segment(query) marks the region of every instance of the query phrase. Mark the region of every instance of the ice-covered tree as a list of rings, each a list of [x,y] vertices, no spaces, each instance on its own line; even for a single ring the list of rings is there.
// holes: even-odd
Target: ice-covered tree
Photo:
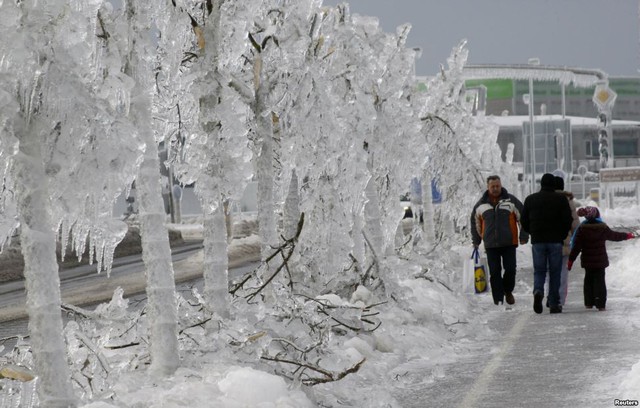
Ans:
[[[361,216],[364,186],[366,182],[366,153],[364,143],[367,125],[352,118],[368,114],[359,112],[360,106],[353,107],[353,98],[348,88],[353,74],[358,69],[341,49],[343,41],[349,41],[352,34],[350,25],[343,22],[345,8],[317,10],[298,20],[303,26],[296,29],[303,33],[297,46],[303,49],[297,53],[305,57],[297,60],[300,67],[289,90],[286,103],[280,113],[282,129],[282,151],[281,160],[285,181],[294,170],[300,179],[300,211],[305,213],[305,226],[299,240],[299,266],[306,270],[305,284],[315,283],[315,290],[332,290],[324,286],[331,281],[337,288],[346,280],[357,281],[357,275],[342,273],[342,269],[349,264],[349,255],[353,246],[353,227],[354,219]],[[285,220],[286,225],[294,225],[298,220]],[[361,238],[361,230],[356,233]]]
[[[254,150],[255,176],[258,184],[257,191],[259,232],[263,242],[261,253],[262,260],[266,260],[272,252],[271,248],[277,246],[278,242],[275,214],[276,209],[275,192],[277,178],[275,162],[277,146],[274,136],[274,125],[275,117],[272,105],[275,98],[274,91],[278,83],[282,79],[279,74],[284,72],[279,70],[286,67],[286,60],[278,59],[281,40],[278,30],[285,24],[284,13],[281,6],[274,1],[262,1],[261,6],[252,17],[252,23],[249,27],[249,37],[251,41],[251,46],[247,54],[247,60],[252,74],[251,85],[253,92],[253,97],[250,104],[255,120],[255,129],[251,134],[252,145]]]
[[[370,154],[370,170],[377,188],[383,238],[383,250],[386,254],[393,250],[395,233],[399,223],[403,216],[403,212],[398,203],[400,195],[405,192],[412,177],[416,172],[428,148],[419,134],[419,124],[416,112],[418,108],[412,100],[416,87],[415,71],[416,51],[407,47],[406,42],[410,27],[406,25],[398,27],[396,35],[392,35],[382,32],[377,26],[377,21],[369,21],[364,27],[363,37],[369,41],[375,54],[377,63],[370,85],[362,91],[368,94],[375,111],[374,129],[367,140]]]
[[[306,70],[306,54],[310,40],[311,20],[321,1],[315,0],[293,1],[268,0],[254,3],[259,6],[244,11],[245,19],[249,21],[248,32],[250,46],[244,57],[246,61],[244,68],[237,78],[243,78],[251,92],[243,92],[254,117],[250,138],[254,156],[255,178],[258,183],[258,216],[260,232],[263,241],[262,256],[264,260],[272,253],[279,240],[277,232],[275,214],[279,210],[282,195],[287,183],[280,189],[282,158],[280,150],[281,139],[287,136],[282,131],[280,118],[287,110],[300,79]]]
[[[20,239],[25,262],[24,272],[27,291],[27,309],[36,372],[39,377],[39,395],[42,406],[57,407],[75,406],[64,344],[60,311],[60,283],[55,252],[57,229],[61,228],[65,246],[68,235],[72,235],[74,247],[81,256],[88,236],[91,256],[98,258],[99,269],[110,269],[113,250],[126,231],[126,225],[111,219],[112,204],[123,188],[129,184],[140,153],[134,132],[122,114],[127,110],[131,79],[119,72],[107,69],[111,53],[101,46],[100,1],[72,5],[63,0],[50,0],[38,2],[0,2],[0,100],[2,123],[0,137],[0,147],[8,176],[4,180],[2,195],[6,217],[9,200],[14,201],[20,224]]]
[[[132,100],[129,116],[139,135],[139,140],[145,147],[145,152],[136,177],[143,259],[145,264],[147,279],[148,312],[150,316],[151,362],[150,370],[155,375],[169,375],[175,371],[179,362],[179,353],[177,341],[177,310],[174,275],[161,191],[160,166],[157,147],[159,142],[156,138],[152,124],[153,81],[154,75],[152,69],[156,60],[155,45],[151,43],[151,28],[158,12],[164,12],[163,1],[140,2],[132,1],[124,1],[124,15],[128,24],[127,31],[123,32],[128,40],[124,62],[124,71],[134,79],[134,85],[131,94]]]
[[[331,281],[340,286],[343,278],[350,276],[340,272],[349,262],[349,255],[363,265],[363,210],[370,209],[366,233],[371,252],[384,256],[385,241],[391,242],[402,214],[398,205],[398,196],[412,173],[419,168],[421,153],[427,149],[419,140],[419,122],[412,106],[411,96],[414,85],[413,68],[415,53],[404,46],[408,26],[396,36],[383,34],[374,18],[351,18],[345,5],[337,8],[327,8],[307,18],[306,28],[298,45],[304,58],[298,60],[301,68],[296,71],[294,86],[287,94],[287,99],[279,116],[282,129],[282,148],[281,161],[286,181],[293,168],[301,179],[301,202],[306,228],[300,237],[301,264],[307,267],[312,280]],[[386,236],[379,216],[370,217],[374,214],[385,214]],[[370,195],[364,193],[370,177]],[[381,181],[382,191],[378,187],[376,179]],[[379,203],[382,196],[384,200],[384,207]]]
[[[402,212],[398,205],[398,198],[417,169],[426,148],[419,135],[419,123],[415,114],[416,108],[412,99],[415,87],[414,64],[416,56],[415,51],[406,47],[406,42],[409,26],[400,26],[395,35],[385,33],[380,29],[377,19],[369,17],[350,16],[346,7],[336,9],[341,16],[337,32],[331,35],[332,45],[335,49],[330,58],[341,71],[337,70],[332,90],[343,99],[337,121],[344,131],[336,136],[353,140],[360,137],[358,145],[353,151],[363,155],[367,163],[366,170],[359,173],[360,186],[363,190],[369,176],[373,180],[367,197],[363,197],[362,191],[355,195],[361,204],[353,208],[361,208],[363,199],[367,202],[364,211],[371,211],[366,215],[365,232],[372,250],[382,256],[393,247],[393,240]],[[355,232],[354,237],[361,233]]]
[[[477,191],[479,195],[485,187],[484,177],[491,172],[496,172],[504,166],[497,143],[497,126],[482,116],[473,116],[471,107],[465,102],[463,68],[468,56],[465,41],[454,48],[448,62],[448,69],[442,69],[440,73],[428,83],[428,97],[421,118],[424,125],[423,130],[428,147],[425,164],[425,174],[435,178],[443,195],[443,204],[440,208],[447,222],[460,221],[462,226],[477,198],[468,191]]]
[[[204,297],[210,310],[225,318],[231,316],[228,291],[227,228],[225,221],[225,201],[239,198],[251,176],[251,152],[248,147],[249,109],[244,99],[246,95],[238,93],[237,87],[250,94],[245,84],[231,86],[235,80],[232,75],[240,70],[247,32],[242,22],[234,18],[237,4],[220,0],[197,4],[177,4],[173,11],[175,25],[164,24],[160,27],[162,34],[161,46],[169,54],[185,56],[181,61],[170,58],[169,63],[162,61],[163,83],[181,81],[182,91],[181,106],[187,106],[191,115],[179,119],[191,122],[187,131],[180,129],[174,135],[174,140],[181,144],[179,152],[171,158],[177,176],[183,184],[195,183],[195,191],[199,198],[203,209],[204,243]],[[193,42],[177,41],[181,48],[175,49],[175,39],[183,37],[188,24]]]

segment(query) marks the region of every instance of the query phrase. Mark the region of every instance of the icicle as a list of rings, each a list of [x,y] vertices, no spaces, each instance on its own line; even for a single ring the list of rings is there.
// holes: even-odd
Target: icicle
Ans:
[[[69,243],[70,229],[69,223],[65,221],[62,221],[58,229],[61,235],[61,261],[64,262],[66,254],[66,250]]]
[[[97,262],[97,268],[98,272],[105,270],[109,278],[114,257],[115,247],[123,240],[127,232],[128,228],[127,224],[122,221],[104,216],[99,224],[102,228],[96,228],[95,233],[92,237],[92,246],[97,248],[96,256]]]

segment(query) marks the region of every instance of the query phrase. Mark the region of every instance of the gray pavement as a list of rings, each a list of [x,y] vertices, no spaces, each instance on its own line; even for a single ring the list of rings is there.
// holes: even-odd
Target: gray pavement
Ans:
[[[126,298],[145,291],[146,287],[145,267],[140,254],[116,259],[109,277],[105,272],[97,274],[95,265],[86,265],[60,271],[62,302],[79,306],[111,300],[115,288],[122,287]],[[173,266],[176,283],[188,282],[201,278],[203,274],[203,256],[201,236],[195,236],[195,240],[190,241],[181,246],[172,249]],[[26,318],[24,281],[15,281],[0,284],[0,338],[8,333],[4,329],[12,326],[5,322]],[[233,239],[229,247],[229,268],[233,269],[260,261],[260,250],[259,241],[253,240]]]
[[[146,282],[145,267],[140,254],[116,259],[109,277],[105,273],[97,274],[95,265],[85,265],[61,271],[61,289],[64,303],[91,308],[97,304],[110,300],[116,287],[124,287],[124,295],[133,301],[145,299]],[[2,345],[8,351],[15,343],[14,336],[26,336],[28,332],[28,320],[25,307],[25,297],[24,281],[0,283],[0,355],[3,354]],[[177,291],[189,291],[192,286],[202,290],[203,257],[202,242],[198,240],[173,249],[172,254]],[[255,269],[259,257],[259,245],[251,242],[239,242],[234,240],[230,246],[229,273],[230,277],[237,278]],[[61,315],[66,319],[66,312]]]
[[[629,323],[628,316],[637,314],[640,309],[640,299],[621,297],[610,289],[606,312],[584,309],[582,297],[582,280],[585,272],[580,268],[575,268],[570,274],[569,296],[562,314],[552,315],[546,310],[539,316],[532,311],[532,297],[529,284],[517,284],[523,290],[516,294],[516,306],[511,310],[490,310],[486,315],[493,335],[476,342],[470,354],[463,355],[454,363],[439,368],[445,372],[434,381],[425,383],[412,389],[405,388],[396,396],[405,408],[444,407],[472,408],[513,407],[613,407],[615,398],[621,397],[615,391],[618,379],[640,360],[640,341],[637,336],[637,327]],[[520,270],[519,279],[532,282],[532,270]],[[489,296],[482,301],[491,302]],[[640,401],[640,389],[637,396]]]

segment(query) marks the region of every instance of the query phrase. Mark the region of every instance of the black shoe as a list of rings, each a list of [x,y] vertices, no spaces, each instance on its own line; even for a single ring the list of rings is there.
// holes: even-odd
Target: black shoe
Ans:
[[[512,305],[516,302],[515,301],[513,294],[510,292],[506,293],[505,294],[505,299],[507,304]]]
[[[550,309],[550,313],[553,314],[558,313],[562,313],[562,306],[558,305],[556,306],[551,306]]]
[[[541,314],[543,310],[542,301],[544,297],[544,295],[540,292],[535,292],[534,295],[534,301],[533,308],[536,314]]]

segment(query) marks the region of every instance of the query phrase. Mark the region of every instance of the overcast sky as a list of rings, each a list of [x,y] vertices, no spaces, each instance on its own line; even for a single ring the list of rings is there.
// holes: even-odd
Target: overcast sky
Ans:
[[[398,25],[408,22],[412,26],[408,46],[422,48],[422,56],[417,63],[417,75],[432,75],[437,72],[441,63],[445,65],[452,48],[465,38],[469,52],[469,63],[526,63],[530,57],[538,57],[543,65],[553,65],[601,69],[611,76],[639,76],[640,61],[638,0],[349,0],[351,13],[378,17],[383,30],[393,33]],[[334,5],[345,2],[339,0],[324,0],[324,5]]]

